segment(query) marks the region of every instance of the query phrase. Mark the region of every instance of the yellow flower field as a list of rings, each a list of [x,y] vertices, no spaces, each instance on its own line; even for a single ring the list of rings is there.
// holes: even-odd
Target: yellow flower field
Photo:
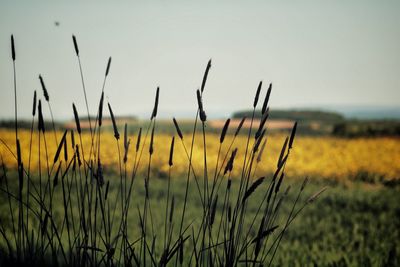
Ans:
[[[333,137],[307,137],[299,136],[295,140],[286,168],[286,173],[290,176],[303,178],[305,176],[334,179],[344,181],[357,174],[364,173],[381,176],[388,180],[395,179],[400,179],[400,138],[365,138],[345,139]],[[257,167],[255,175],[264,175],[274,172],[281,148],[285,139],[284,135],[267,136],[267,143],[260,162]],[[154,142],[154,153],[152,159],[152,169],[153,175],[163,176],[167,174],[169,169],[168,162],[171,136],[163,134],[156,134]],[[101,137],[101,158],[105,170],[114,170],[119,171],[118,145],[112,133],[106,131]],[[1,129],[0,134],[0,153],[7,168],[15,168],[17,161],[4,144],[5,142],[15,154],[15,135],[13,131]],[[177,136],[175,142],[174,164],[172,171],[173,176],[181,177],[187,172],[188,160],[180,140]],[[207,134],[207,162],[210,175],[214,175],[219,145],[219,135],[213,134]],[[238,153],[234,165],[233,176],[239,176],[243,164],[246,141],[246,137],[242,135],[235,140],[232,148],[238,147]],[[195,148],[193,155],[193,164],[197,175],[203,175],[203,150],[201,134],[196,136]],[[26,130],[20,130],[19,135],[24,166],[28,170],[30,137],[30,132]],[[38,135],[34,134],[33,138],[30,168],[33,171],[38,170],[39,162]],[[48,159],[51,168],[57,147],[53,132],[48,132],[46,136]],[[131,142],[128,157],[127,170],[131,172],[135,156],[136,136],[130,136]],[[141,171],[145,170],[149,159],[148,146],[150,137],[148,137],[143,152],[141,162]],[[88,158],[90,147],[90,134],[85,132],[82,136],[86,159]],[[227,136],[223,144],[219,162],[219,166],[232,140],[233,136]],[[44,139],[41,138],[41,163],[44,169],[46,165],[46,151],[44,147]],[[67,136],[69,161],[73,153],[71,143],[70,132]],[[190,137],[185,135],[184,140],[188,151],[190,148]],[[124,151],[122,136],[119,142],[122,160]],[[75,133],[75,143],[80,144],[79,136]],[[59,141],[62,136],[62,132],[56,133]],[[63,150],[60,157],[64,160]],[[141,145],[145,139],[143,134]],[[250,143],[251,146],[254,139]]]

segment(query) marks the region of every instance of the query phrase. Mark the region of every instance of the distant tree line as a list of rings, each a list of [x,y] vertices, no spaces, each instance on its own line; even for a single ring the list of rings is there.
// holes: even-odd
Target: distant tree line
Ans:
[[[338,123],[334,125],[332,132],[333,135],[345,137],[366,137],[389,136],[400,136],[400,121],[346,121],[344,122]]]
[[[332,122],[336,122],[345,120],[344,116],[338,113],[325,111],[313,110],[269,110],[269,119],[280,120],[308,121],[317,121]],[[238,111],[233,114],[233,118],[241,118],[245,116],[251,118],[253,111],[247,110],[245,111]],[[261,118],[261,111],[255,111],[255,118]]]

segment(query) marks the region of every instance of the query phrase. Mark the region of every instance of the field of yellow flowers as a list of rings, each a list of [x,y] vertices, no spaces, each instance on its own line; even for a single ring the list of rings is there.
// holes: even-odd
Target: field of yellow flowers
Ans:
[[[298,136],[295,141],[294,147],[289,158],[286,170],[288,176],[302,178],[306,176],[332,179],[340,181],[346,181],[357,175],[373,175],[387,180],[400,179],[400,139],[387,137],[375,138],[357,138],[351,139],[323,136],[319,137],[303,136]],[[264,152],[257,166],[255,175],[263,175],[271,173],[276,169],[276,164],[285,136],[280,134],[268,136]],[[151,167],[153,175],[162,176],[167,174],[169,169],[168,162],[171,136],[164,134],[157,134],[154,139],[154,152]],[[118,144],[111,132],[105,132],[101,137],[101,153],[102,163],[106,171],[119,171]],[[15,168],[17,161],[6,146],[15,154],[15,132],[1,128],[0,133],[0,153],[5,165],[9,168]],[[188,160],[179,137],[175,143],[174,164],[172,171],[174,177],[181,177],[187,172]],[[207,162],[210,173],[214,174],[219,147],[219,135],[210,133],[207,136]],[[246,136],[240,134],[233,143],[232,148],[239,148],[232,175],[239,176],[242,167],[246,141]],[[200,174],[203,167],[203,149],[201,137],[197,134],[193,155],[193,166]],[[19,135],[21,142],[22,157],[26,168],[28,168],[30,145],[30,132],[26,130],[20,130]],[[38,171],[39,161],[38,134],[34,133],[32,140],[30,167],[30,171]],[[57,148],[54,133],[46,133],[46,137],[48,161],[51,166]],[[132,170],[135,153],[136,136],[132,135],[130,148],[126,167],[128,171]],[[222,146],[219,162],[219,167],[234,136],[227,136]],[[143,172],[148,162],[148,148],[149,138],[147,138],[140,165]],[[84,133],[82,137],[85,154],[89,155],[90,145],[90,133]],[[44,147],[44,140],[42,137],[40,150],[42,165],[46,164],[46,151]],[[74,153],[71,144],[70,132],[68,133],[67,141],[69,158]],[[190,149],[190,138],[185,136],[184,140],[186,147]],[[119,140],[120,145],[121,161],[123,157],[123,140]],[[59,141],[63,133],[58,131],[57,136]],[[76,134],[75,142],[80,145],[80,140]]]

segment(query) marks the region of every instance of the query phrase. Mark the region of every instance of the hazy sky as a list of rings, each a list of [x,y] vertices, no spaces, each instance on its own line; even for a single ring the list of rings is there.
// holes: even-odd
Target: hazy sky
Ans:
[[[148,117],[151,113],[156,86],[161,87],[159,114],[164,117],[183,116],[194,113],[196,108],[195,91],[199,86],[208,60],[212,57],[212,66],[204,96],[205,111],[214,116],[229,115],[231,111],[250,108],[259,81],[264,80],[263,98],[269,81],[273,83],[271,106],[276,108],[360,105],[400,107],[400,1],[209,1],[42,1],[0,1],[0,118],[12,118],[14,111],[10,35],[15,34],[17,57],[16,65],[17,73],[19,111],[20,117],[30,117],[34,89],[43,97],[37,74],[42,74],[48,89],[55,117],[59,119],[72,119],[72,102],[76,103],[79,111],[84,114],[85,107],[77,60],[74,51],[71,35],[75,33],[79,45],[91,111],[95,114],[108,57],[112,55],[112,65],[105,91],[106,98],[112,105],[117,115],[135,114]],[[60,25],[56,27],[54,21],[59,21]]]

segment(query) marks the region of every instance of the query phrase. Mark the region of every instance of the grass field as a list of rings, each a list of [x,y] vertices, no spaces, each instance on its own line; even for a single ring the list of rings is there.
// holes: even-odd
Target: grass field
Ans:
[[[118,125],[111,106],[105,98],[104,90],[111,65],[111,56],[108,60],[96,117],[91,123],[82,68],[76,38],[72,37],[81,76],[87,114],[80,115],[72,103],[75,126],[63,132],[56,130],[49,96],[43,77],[39,75],[44,99],[38,99],[34,91],[31,127],[19,128],[14,38],[10,36],[14,76],[15,117],[13,130],[0,130],[0,265],[61,266],[258,266],[399,266],[400,248],[397,243],[400,238],[399,224],[400,139],[395,137],[343,139],[326,136],[296,136],[298,121],[279,134],[269,132],[269,98],[273,84],[268,87],[261,109],[256,110],[262,87],[262,80],[257,87],[248,128],[242,128],[245,118],[229,130],[229,120],[210,131],[203,103],[203,94],[212,60],[207,63],[201,86],[196,92],[197,108],[196,118],[184,126],[189,128],[183,133],[174,118],[174,137],[163,131],[157,132],[157,117],[160,87],[156,89],[154,105],[149,122],[143,122],[139,131]],[[89,130],[82,131],[79,116],[88,116]],[[44,104],[49,108],[51,121],[46,121],[49,114],[43,112]],[[103,121],[103,115],[107,110],[109,115],[108,124]],[[262,118],[254,121],[255,112]]]
[[[400,224],[399,189],[380,186],[372,186],[357,182],[350,187],[342,185],[330,186],[326,192],[314,203],[306,208],[293,223],[282,240],[281,245],[274,261],[274,266],[395,266],[399,265],[400,249],[398,242],[400,238]],[[151,182],[150,195],[154,221],[158,222],[154,227],[162,237],[163,219],[165,211],[165,197],[167,183],[165,179],[154,178]],[[182,210],[185,183],[183,178],[174,180],[171,187],[175,198],[175,214],[180,214]],[[194,224],[199,224],[201,217],[199,212],[201,208],[195,187],[191,185],[189,202],[198,204],[191,205],[187,212]],[[144,198],[143,179],[139,178],[135,184],[132,207],[141,206]],[[5,225],[7,230],[11,232],[10,216],[6,199],[4,195],[0,195],[0,217],[2,222],[9,222]],[[140,236],[138,213],[135,207],[129,215],[129,235],[134,236]],[[300,183],[290,179],[285,186],[292,184],[292,192],[282,206],[284,213],[288,213],[294,200],[295,192],[300,188]],[[324,185],[322,181],[314,180],[308,185],[300,202],[304,202],[308,197]],[[60,224],[63,217],[63,209],[60,205],[54,207],[54,216]],[[249,218],[256,213],[257,205],[253,205],[249,207]],[[256,203],[261,200],[262,194],[256,193],[252,203]],[[55,192],[54,199],[62,199],[60,187]],[[110,186],[110,196],[115,197],[118,189]],[[62,236],[63,242],[67,243],[67,237],[65,231]],[[276,221],[278,225],[283,223],[282,218]],[[237,188],[238,182],[233,182],[233,188]],[[4,249],[6,248],[3,240],[0,245]],[[157,252],[158,257],[162,248],[158,247]],[[15,216],[17,216],[17,208],[15,207]],[[221,212],[220,206],[216,213]],[[267,189],[263,187],[260,192]],[[118,175],[113,177],[118,180]]]
[[[283,239],[273,265],[308,266],[394,266],[399,265],[400,249],[398,242],[400,235],[400,216],[398,179],[400,171],[395,159],[400,156],[399,145],[400,140],[395,138],[369,138],[347,139],[328,137],[313,137],[299,136],[286,170],[290,177],[286,185],[293,184],[292,192],[282,206],[282,214],[288,214],[295,197],[294,191],[300,187],[299,178],[309,175],[312,179],[301,198],[303,202],[320,188],[329,184],[329,189],[314,203],[308,206],[293,223]],[[156,229],[163,229],[168,168],[169,136],[163,134],[155,135],[154,147],[157,152],[153,158],[150,200]],[[184,175],[187,162],[182,147],[178,144],[175,152],[171,192],[175,197],[175,214],[181,214],[184,197],[185,180]],[[104,132],[102,138],[102,144],[106,149],[102,149],[102,155],[106,179],[118,181],[119,177],[117,167],[119,162],[115,140],[110,132]],[[284,135],[273,135],[268,138],[262,161],[256,170],[256,175],[266,175],[272,180],[271,172],[279,155],[279,149],[284,139]],[[186,210],[187,216],[193,219],[193,225],[199,225],[201,205],[192,182],[189,193],[189,203],[197,203]],[[143,163],[142,178],[137,178],[134,189],[132,207],[142,207],[145,194],[143,182],[146,164]],[[12,227],[7,199],[3,193],[0,197],[0,216],[4,229],[10,234]],[[129,215],[128,235],[133,236],[140,236],[139,217],[137,210],[133,208]],[[208,134],[208,150],[210,167],[216,163],[218,139],[218,135]],[[53,208],[54,218],[63,218],[63,211],[61,187],[54,191],[54,202],[59,204]],[[4,145],[0,149],[5,165],[11,170],[16,167],[16,161]],[[29,131],[20,131],[23,161],[28,161],[28,156],[25,151],[29,151]],[[38,153],[34,134],[31,162],[31,171],[37,172]],[[202,149],[199,144],[193,156],[195,169],[202,169],[201,157]],[[6,144],[13,144],[13,132],[8,130],[0,130],[0,137]],[[47,152],[51,160],[56,151],[54,135],[48,134],[49,148]],[[249,204],[246,224],[250,224],[258,206]],[[119,189],[115,186],[110,186],[109,198],[115,199]],[[239,136],[234,144],[239,147],[244,145],[245,137]],[[262,194],[256,192],[251,203],[258,203],[262,198]],[[90,135],[87,133],[82,136],[85,143],[89,146]],[[156,255],[160,256],[163,247],[156,246]],[[67,243],[65,231],[61,234],[63,242]],[[3,240],[0,244],[4,252],[6,246]],[[231,186],[237,189],[238,180]],[[135,135],[131,134],[131,142],[135,141]],[[277,222],[284,223],[283,215]],[[227,145],[233,136],[227,136]],[[46,158],[42,150],[42,163]],[[131,164],[127,164],[128,172],[132,168]],[[16,204],[14,218],[18,216]],[[215,217],[222,211],[220,206]],[[133,153],[129,153],[128,159],[133,157]],[[11,187],[16,187],[18,183],[12,183]],[[4,187],[4,178],[0,184]],[[260,192],[268,188],[259,188]],[[62,219],[57,219],[61,226]],[[16,149],[11,145],[11,150]],[[162,237],[162,231],[158,233]]]

